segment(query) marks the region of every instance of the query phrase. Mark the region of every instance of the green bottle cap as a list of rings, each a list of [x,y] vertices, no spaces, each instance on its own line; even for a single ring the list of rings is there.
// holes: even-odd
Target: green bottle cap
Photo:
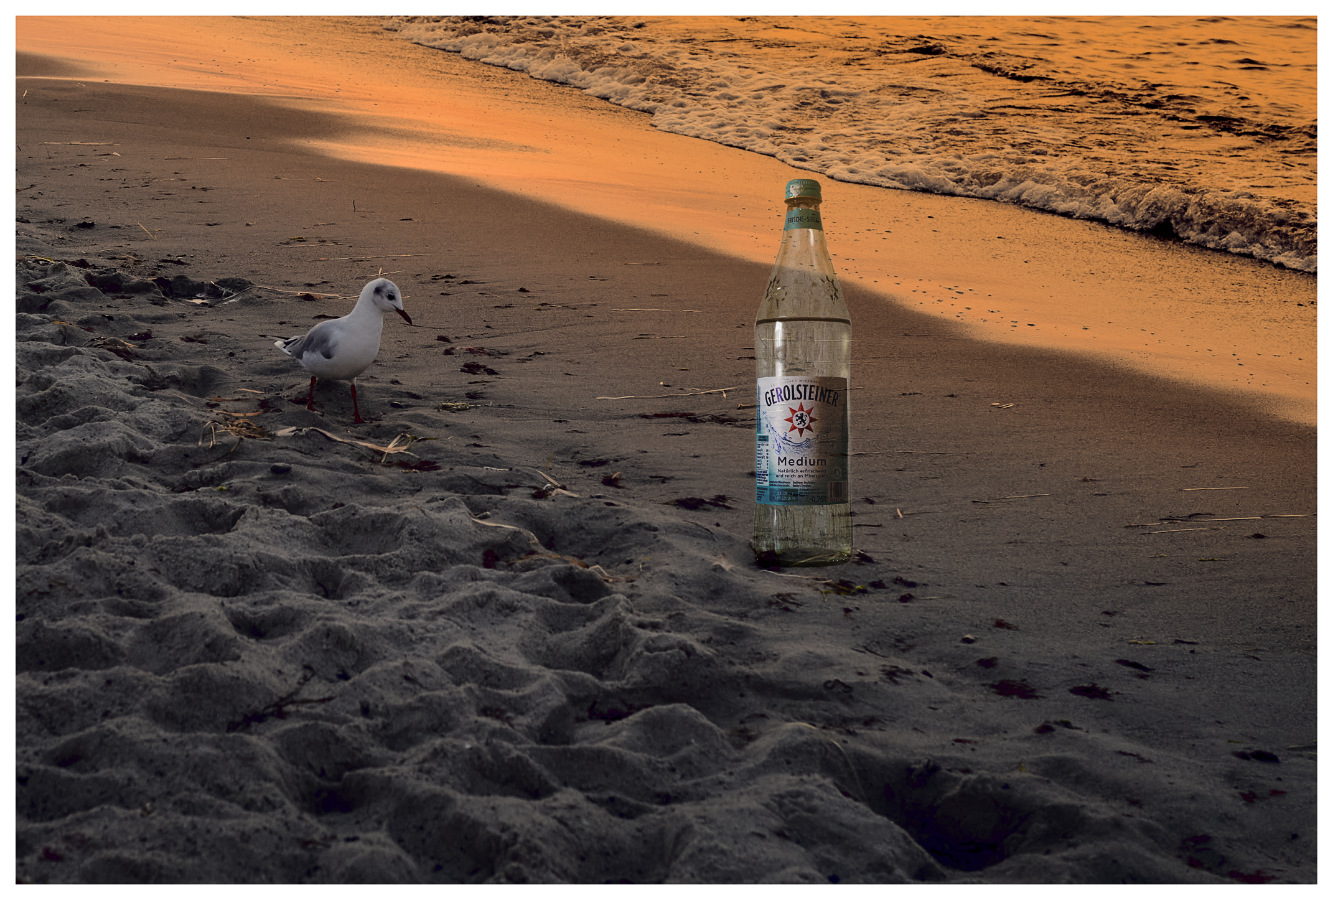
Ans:
[[[821,189],[818,181],[811,179],[795,179],[788,182],[786,186],[785,199],[792,199],[801,197],[821,200]]]

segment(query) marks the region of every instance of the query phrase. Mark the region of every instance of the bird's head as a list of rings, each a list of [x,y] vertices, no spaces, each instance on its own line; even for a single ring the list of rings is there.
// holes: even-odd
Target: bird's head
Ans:
[[[367,284],[363,289],[361,299],[369,299],[382,313],[391,310],[396,312],[411,325],[413,321],[403,308],[401,292],[395,283],[385,278],[379,278]]]

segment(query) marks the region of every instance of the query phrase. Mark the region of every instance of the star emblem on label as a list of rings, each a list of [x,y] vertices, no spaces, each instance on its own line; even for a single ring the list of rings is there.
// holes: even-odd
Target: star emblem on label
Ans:
[[[805,430],[813,431],[815,420],[813,416],[813,407],[809,409],[804,408],[803,403],[799,403],[797,408],[788,407],[789,416],[784,421],[790,424],[788,432],[796,431],[798,438],[803,437]]]

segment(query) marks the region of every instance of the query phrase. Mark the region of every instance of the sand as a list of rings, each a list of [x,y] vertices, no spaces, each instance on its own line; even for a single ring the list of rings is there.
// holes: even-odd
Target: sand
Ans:
[[[323,107],[226,60],[263,55],[292,22],[208,22],[221,62],[192,55],[189,33],[172,46],[182,87],[132,75],[153,60],[122,40],[84,46],[72,26],[63,59],[26,55],[29,31],[20,19],[17,97],[16,428],[17,878],[29,882],[1314,882],[1316,878],[1315,436],[1311,402],[1214,378],[1185,381],[1105,353],[992,341],[855,274],[844,282],[856,329],[853,496],[860,556],[845,567],[762,571],[750,556],[752,319],[767,270],[757,247],[775,241],[782,165],[698,143],[697,193],[719,183],[757,208],[725,227],[757,248],[688,233],[688,216],[662,227],[635,227],[617,178],[599,195],[597,166],[565,165],[580,198],[560,206],[548,171],[519,190],[520,167],[466,176],[367,162],[379,134],[358,96]],[[305,410],[306,376],[271,343],[348,309],[361,286],[382,270],[399,283],[417,327],[387,320],[379,361],[358,381],[364,426],[353,426],[347,386],[322,384]],[[969,203],[967,223],[1062,232],[1070,255],[1153,267],[1165,252],[1182,274],[1252,294],[1314,279],[1033,214]],[[496,124],[538,115],[593,139],[608,120],[669,161],[682,141],[564,90],[445,57],[466,90],[491,91]],[[914,215],[940,199],[890,195],[896,234],[932,266],[957,249]],[[347,80],[308,77],[310,97],[360,78],[374,30],[356,22],[344,44],[317,42]],[[1075,298],[1091,293],[1060,261],[1040,265],[1040,284]],[[493,140],[524,143],[497,124]]]

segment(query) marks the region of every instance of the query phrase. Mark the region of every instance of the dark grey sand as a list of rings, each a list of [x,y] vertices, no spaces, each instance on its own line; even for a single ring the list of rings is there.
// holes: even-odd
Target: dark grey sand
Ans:
[[[948,327],[849,288],[858,344],[853,432],[858,561],[829,570],[760,571],[748,554],[752,443],[750,323],[765,269],[449,178],[305,155],[282,133],[333,132],[340,123],[224,95],[20,77],[16,313],[17,875],[20,881],[1314,882],[1316,875],[1315,433],[1218,396],[1064,356],[969,342]],[[417,328],[389,319],[379,360],[358,383],[365,426],[353,427],[347,386],[323,383],[305,410],[306,376],[271,343],[338,314],[381,267],[401,286]]]

